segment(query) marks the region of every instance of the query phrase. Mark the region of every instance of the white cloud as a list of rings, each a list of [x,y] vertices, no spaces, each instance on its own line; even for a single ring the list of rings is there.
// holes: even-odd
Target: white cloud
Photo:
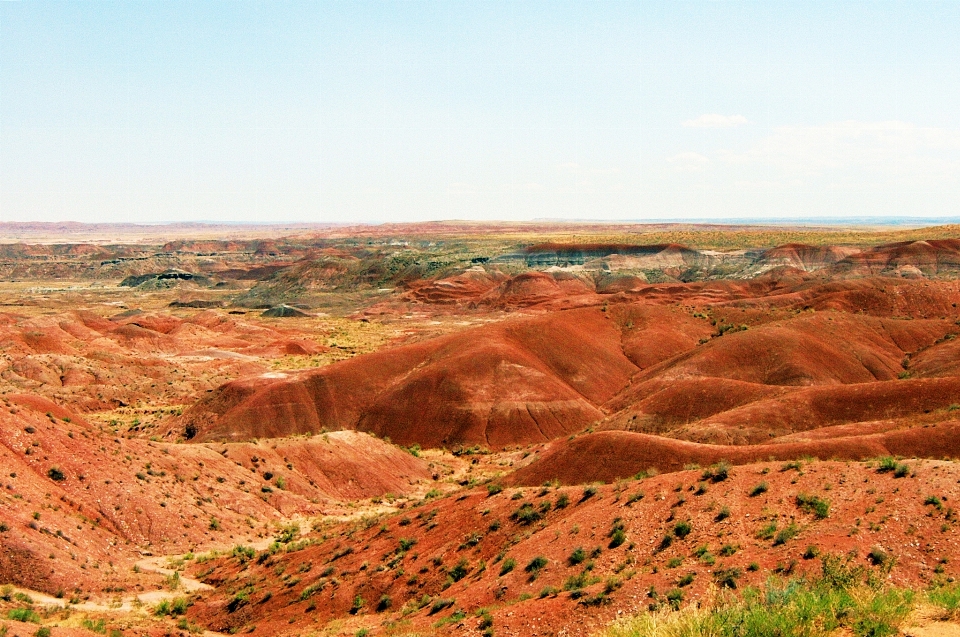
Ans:
[[[690,128],[731,128],[749,123],[747,118],[741,115],[704,114],[696,118],[682,122],[682,126]]]

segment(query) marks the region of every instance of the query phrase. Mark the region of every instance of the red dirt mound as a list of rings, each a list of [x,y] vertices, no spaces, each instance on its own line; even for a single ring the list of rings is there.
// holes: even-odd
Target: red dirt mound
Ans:
[[[508,277],[498,270],[487,271],[481,266],[477,266],[460,274],[435,280],[416,281],[408,284],[409,290],[405,295],[414,301],[437,304],[449,304],[475,300],[496,287]]]
[[[555,480],[563,484],[581,484],[595,482],[610,482],[653,469],[663,472],[678,471],[691,464],[706,466],[723,460],[735,464],[745,464],[767,460],[783,461],[811,457],[857,460],[885,455],[937,458],[960,457],[960,422],[955,421],[932,426],[869,435],[811,441],[745,446],[707,445],[629,432],[600,432],[554,442],[535,461],[511,474],[506,480],[511,485],[536,486]]]
[[[601,426],[606,429],[618,429],[648,433],[661,433],[671,431],[680,425],[701,420],[766,398],[784,393],[788,389],[720,378],[710,379],[695,378],[685,379],[655,379],[634,384],[604,406],[615,414]]]
[[[212,544],[231,544],[239,538],[269,537],[274,521],[296,515],[315,515],[327,509],[338,509],[341,498],[359,498],[412,492],[415,482],[431,477],[424,461],[369,436],[353,432],[339,432],[319,437],[281,441],[268,445],[177,445],[116,437],[40,396],[6,396],[0,400],[0,466],[4,467],[0,495],[0,580],[47,592],[126,585],[132,564],[142,551],[177,553]],[[259,456],[258,472],[249,461],[250,456]]]
[[[226,384],[185,413],[182,423],[198,432],[198,439],[243,439],[333,429],[358,429],[375,432],[399,443],[428,445],[479,444],[497,446],[543,441],[581,429],[603,415],[594,405],[611,399],[638,369],[623,353],[619,326],[600,309],[587,308],[483,327],[356,358],[313,371],[296,374],[269,374]]]
[[[528,272],[513,277],[477,299],[477,304],[505,308],[528,307],[561,297],[594,294],[594,290],[581,279],[560,273],[556,276],[542,272]]]
[[[678,379],[694,377],[716,377],[770,385],[800,385],[858,383],[896,378],[903,370],[901,363],[905,353],[930,345],[954,327],[951,321],[888,321],[868,317],[836,313],[827,315],[817,313],[739,331],[732,330],[648,373],[664,379]]]
[[[957,316],[957,307],[960,302],[960,281],[914,281],[886,278],[873,277],[851,280],[810,282],[797,289],[785,290],[781,293],[751,300],[745,299],[737,302],[762,306],[814,310],[830,310],[884,317],[919,318]]]

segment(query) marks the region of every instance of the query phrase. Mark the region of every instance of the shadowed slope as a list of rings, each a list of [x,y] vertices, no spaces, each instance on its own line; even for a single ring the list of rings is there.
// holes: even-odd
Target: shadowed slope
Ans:
[[[938,458],[960,456],[960,422],[950,422],[934,426],[869,435],[801,442],[744,446],[707,445],[629,432],[601,432],[555,442],[533,462],[510,475],[507,482],[514,485],[537,486],[556,479],[563,484],[579,484],[600,481],[608,482],[654,468],[662,472],[677,471],[690,464],[709,465],[723,460],[736,464],[744,464],[766,460],[784,461],[806,456],[855,460],[892,454],[905,456]]]

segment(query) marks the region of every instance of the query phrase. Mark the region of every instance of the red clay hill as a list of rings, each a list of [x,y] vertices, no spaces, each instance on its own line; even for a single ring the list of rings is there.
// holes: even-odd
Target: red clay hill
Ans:
[[[712,331],[707,322],[675,309],[649,306],[610,311],[596,306],[507,321],[356,358],[309,372],[261,375],[225,384],[185,413],[182,424],[200,440],[235,440],[337,429],[358,429],[389,438],[396,443],[429,446],[482,445],[494,448],[545,441],[580,430],[604,416],[599,406],[616,396],[641,369],[691,348]],[[640,341],[650,337],[653,347],[642,347]]]
[[[286,440],[278,444],[180,445],[120,437],[41,397],[9,394],[0,399],[0,466],[4,467],[0,482],[0,580],[51,594],[61,591],[99,592],[102,587],[132,585],[131,564],[143,554],[183,553],[201,545],[224,545],[271,535],[274,523],[295,516],[339,511],[343,501],[410,492],[431,475],[424,461],[369,436],[352,432]]]
[[[873,279],[835,282],[767,275],[748,282],[727,281],[649,285],[637,294],[601,295],[572,286],[565,295],[552,277],[539,274],[529,294],[541,301],[528,307],[525,316],[355,358],[328,367],[304,372],[260,374],[223,385],[184,413],[179,430],[198,440],[235,440],[342,429],[369,431],[403,445],[455,447],[477,445],[495,449],[547,441],[591,427],[630,430],[719,444],[758,444],[775,437],[826,426],[900,418],[901,424],[960,403],[960,379],[954,378],[950,355],[955,348],[960,290],[956,282]]]

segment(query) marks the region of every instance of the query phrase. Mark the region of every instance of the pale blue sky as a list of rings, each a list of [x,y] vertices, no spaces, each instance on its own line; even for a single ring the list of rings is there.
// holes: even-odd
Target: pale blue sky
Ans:
[[[447,2],[0,2],[0,220],[112,221],[357,221],[564,218],[627,219],[897,215],[960,216],[960,2]]]

